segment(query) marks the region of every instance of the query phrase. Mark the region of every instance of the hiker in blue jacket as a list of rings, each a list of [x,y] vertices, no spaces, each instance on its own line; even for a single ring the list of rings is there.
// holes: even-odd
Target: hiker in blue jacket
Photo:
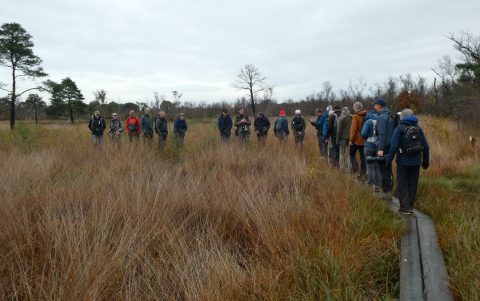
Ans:
[[[424,169],[429,168],[429,146],[423,130],[418,125],[418,118],[413,115],[413,111],[409,109],[404,109],[400,115],[400,125],[394,131],[391,142],[391,148],[386,161],[386,166],[391,166],[393,160],[396,155],[397,170],[398,190],[400,206],[399,213],[408,215],[413,213],[413,207],[415,200],[417,190],[420,171],[420,165]]]
[[[367,182],[369,187],[375,192],[380,192],[381,185],[382,181],[382,175],[380,169],[379,162],[380,161],[376,160],[378,151],[378,142],[377,119],[377,113],[374,111],[369,111],[366,116],[366,120],[362,129],[361,134],[362,138],[366,139],[364,152],[365,152],[367,171]]]
[[[224,143],[228,143],[230,139],[231,135],[231,130],[233,126],[233,122],[231,118],[226,109],[224,109],[218,119],[218,127],[220,134],[221,142]]]
[[[174,124],[174,128],[173,130],[175,137],[181,146],[182,145],[183,145],[184,140],[186,131],[187,131],[187,125],[184,113],[180,113],[178,118],[177,119]]]
[[[327,115],[322,113],[322,110],[317,108],[315,111],[316,115],[316,120],[310,119],[310,123],[316,128],[317,132],[317,137],[320,153],[323,158],[326,158],[327,154],[327,150],[323,133],[324,124],[325,124],[327,119]]]
[[[281,109],[279,112],[279,116],[276,120],[274,126],[274,134],[280,141],[281,142],[285,143],[287,140],[290,133],[289,130],[289,124],[288,119],[287,119],[285,110]]]
[[[375,101],[374,106],[378,114],[377,119],[378,143],[378,147],[377,156],[381,158],[388,156],[390,150],[391,144],[391,140],[393,132],[395,128],[395,116],[393,116],[388,108],[386,103],[384,99],[379,98]],[[391,166],[387,166],[383,160],[379,162],[382,175],[382,189],[385,194],[391,192],[393,185],[392,173]]]

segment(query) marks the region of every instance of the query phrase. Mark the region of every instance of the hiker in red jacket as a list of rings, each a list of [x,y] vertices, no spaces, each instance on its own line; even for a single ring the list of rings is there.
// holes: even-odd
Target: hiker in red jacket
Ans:
[[[125,126],[127,134],[128,134],[130,142],[134,141],[138,141],[140,136],[141,130],[140,124],[140,120],[139,118],[135,116],[135,114],[134,110],[130,110],[129,115],[129,116],[126,120]]]

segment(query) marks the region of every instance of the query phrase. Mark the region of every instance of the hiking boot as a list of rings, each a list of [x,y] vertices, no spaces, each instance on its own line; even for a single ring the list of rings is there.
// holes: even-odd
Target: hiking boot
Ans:
[[[399,214],[406,215],[411,215],[413,214],[413,210],[399,209],[398,212]]]
[[[367,177],[366,174],[359,174],[361,175],[357,176],[357,179],[361,181],[367,181]]]

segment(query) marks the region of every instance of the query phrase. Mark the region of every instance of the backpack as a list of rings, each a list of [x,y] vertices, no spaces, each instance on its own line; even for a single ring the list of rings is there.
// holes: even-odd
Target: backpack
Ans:
[[[302,131],[304,127],[304,122],[302,118],[297,116],[293,118],[292,123],[293,129],[297,131]]]
[[[378,141],[377,124],[377,120],[373,119],[372,120],[372,135],[367,138],[367,142],[369,142],[378,146]]]
[[[404,134],[401,140],[400,147],[400,154],[415,155],[421,153],[424,149],[421,140],[423,134],[419,127],[415,126],[406,126],[404,132]]]
[[[282,131],[283,129],[283,124],[284,118],[278,118],[275,123],[275,130],[278,131]]]

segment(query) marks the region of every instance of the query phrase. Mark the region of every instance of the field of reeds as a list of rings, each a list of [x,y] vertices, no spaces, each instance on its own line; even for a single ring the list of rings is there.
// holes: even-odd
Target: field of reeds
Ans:
[[[454,295],[457,300],[480,300],[480,167],[479,158],[480,150],[479,145],[470,143],[469,138],[472,134],[478,141],[478,130],[460,127],[452,121],[444,119],[422,117],[421,121],[430,143],[432,153],[430,167],[422,176],[417,205],[423,212],[431,216],[435,223],[439,238],[440,245],[444,254],[450,281],[450,286]]]
[[[305,148],[301,152],[295,149],[291,140],[282,148],[272,136],[263,148],[253,140],[244,148],[234,141],[228,145],[220,145],[214,121],[190,121],[184,148],[175,147],[170,136],[166,151],[159,153],[156,143],[130,145],[125,139],[118,149],[108,138],[103,148],[93,148],[85,125],[19,124],[14,133],[0,128],[0,159],[2,170],[0,181],[0,299],[37,300],[296,300],[386,300],[399,298],[399,239],[404,229],[401,220],[394,216],[381,201],[348,175],[332,170],[319,158],[314,129],[308,128]]]

